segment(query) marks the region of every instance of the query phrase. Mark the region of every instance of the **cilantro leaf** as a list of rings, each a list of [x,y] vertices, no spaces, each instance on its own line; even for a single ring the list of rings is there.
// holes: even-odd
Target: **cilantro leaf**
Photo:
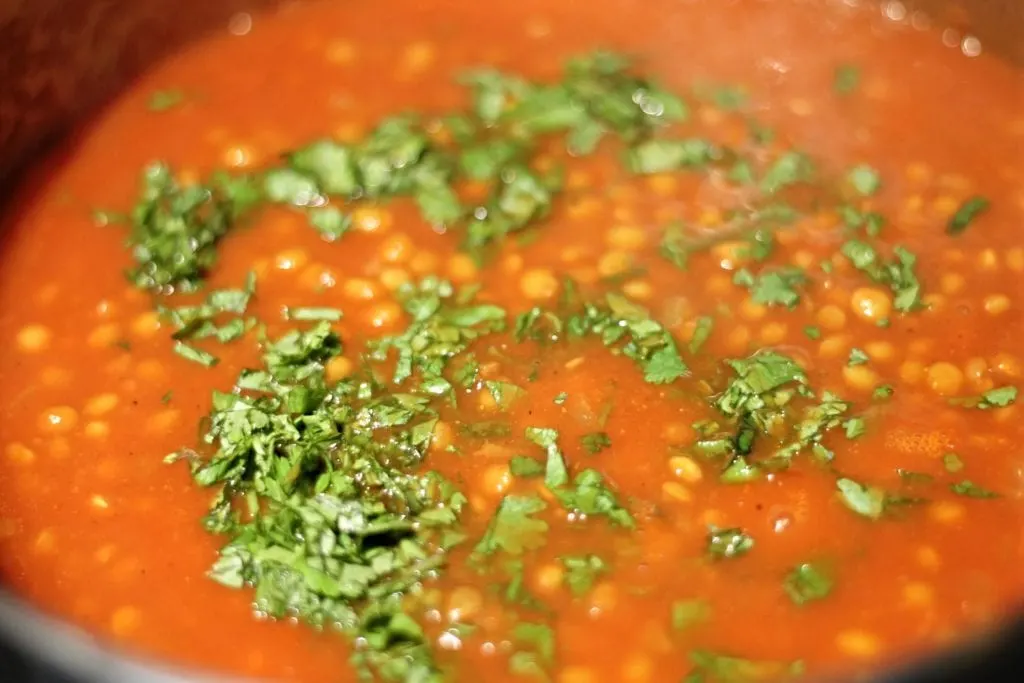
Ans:
[[[1014,386],[1004,386],[987,391],[976,397],[954,398],[949,400],[951,404],[971,408],[986,410],[998,407],[1006,407],[1015,403],[1018,395],[1018,389]]]
[[[790,599],[797,605],[802,605],[825,598],[831,593],[834,583],[829,571],[820,563],[803,563],[794,568],[786,577],[783,583],[784,590]]]
[[[526,427],[526,438],[535,444],[545,449],[546,455],[545,484],[550,490],[565,486],[569,481],[568,469],[563,455],[557,444],[559,436],[558,430],[547,428]]]
[[[837,483],[841,501],[851,510],[862,516],[875,520],[879,519],[885,510],[886,500],[886,493],[877,487],[865,485],[848,478],[840,478]]]
[[[566,508],[587,516],[606,516],[615,525],[630,529],[635,528],[635,521],[630,512],[619,504],[615,495],[605,484],[602,475],[594,469],[586,469],[576,475],[571,488],[561,488],[554,491],[555,495]]]
[[[733,279],[734,283],[748,287],[752,295],[752,301],[759,304],[772,305],[776,304],[783,305],[789,308],[794,308],[801,298],[797,288],[807,282],[806,276],[800,268],[788,267],[765,272],[755,276],[751,275],[746,269],[741,269],[736,272]]]
[[[683,630],[700,623],[706,621],[710,618],[712,612],[711,607],[706,601],[698,599],[674,601],[671,606],[671,616],[670,620],[673,629],[678,631]]]
[[[958,495],[975,498],[984,499],[999,498],[999,494],[975,484],[969,480],[963,480],[950,486],[950,490],[954,493]]]
[[[851,64],[841,64],[835,68],[833,79],[833,88],[836,93],[842,96],[848,95],[854,92],[860,84],[861,78],[861,71],[859,67]]]
[[[598,556],[592,554],[576,556],[564,556],[560,558],[565,570],[564,581],[574,596],[579,597],[587,593],[591,588],[599,576],[607,571],[607,567],[604,561]]]
[[[730,528],[726,529],[713,529],[707,533],[706,549],[707,555],[713,559],[729,559],[738,557],[747,553],[754,547],[754,539],[740,528]]]
[[[847,173],[846,179],[850,186],[855,190],[857,194],[863,197],[868,197],[877,193],[881,186],[881,181],[877,170],[864,164],[853,167]]]
[[[608,434],[604,432],[595,432],[586,434],[581,437],[581,443],[585,450],[591,455],[595,455],[606,449],[611,447],[611,440]]]
[[[507,495],[503,497],[485,533],[473,550],[474,555],[490,555],[500,550],[513,555],[518,555],[541,546],[546,542],[546,534],[549,528],[547,522],[536,518],[535,515],[545,510],[547,506],[539,497]]]
[[[946,227],[946,233],[950,235],[958,235],[964,232],[976,219],[990,208],[991,203],[987,198],[980,196],[973,196],[964,201],[949,220]]]

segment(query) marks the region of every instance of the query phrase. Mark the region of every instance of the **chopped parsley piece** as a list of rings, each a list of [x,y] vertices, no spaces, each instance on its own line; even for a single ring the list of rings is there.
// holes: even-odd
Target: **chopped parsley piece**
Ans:
[[[1004,386],[987,391],[977,397],[956,398],[950,399],[950,403],[956,405],[984,410],[999,407],[1006,407],[1013,404],[1016,400],[1018,395],[1018,389],[1014,386]]]
[[[833,79],[833,88],[836,93],[842,96],[848,95],[854,92],[860,84],[861,78],[861,71],[859,67],[849,64],[841,64],[835,68]]]
[[[484,385],[494,400],[497,406],[503,410],[507,410],[512,403],[521,398],[526,394],[525,390],[515,384],[508,382],[493,380],[485,380]]]
[[[187,461],[199,486],[219,486],[204,523],[208,531],[228,537],[209,575],[230,588],[252,585],[254,609],[275,618],[297,617],[317,627],[331,624],[366,644],[353,655],[357,668],[385,679],[428,680],[438,672],[422,628],[403,609],[401,595],[444,562],[445,552],[461,538],[455,527],[465,497],[435,472],[416,473],[429,445],[437,418],[430,406],[431,394],[395,394],[362,376],[327,385],[324,365],[341,352],[341,342],[324,320],[305,331],[295,330],[265,343],[259,368],[241,372],[231,393],[215,392],[203,442],[215,452],[205,460],[186,448],[168,459]],[[524,527],[542,533],[547,524],[529,517],[544,507],[543,501],[528,499],[522,505],[507,502],[479,546],[483,548],[521,548],[536,541],[520,535]],[[241,515],[237,503],[245,501],[247,514]]]
[[[631,148],[627,154],[626,165],[633,172],[639,174],[653,174],[689,168],[703,167],[720,157],[720,152],[711,142],[700,139],[656,139],[646,141]]]
[[[283,311],[284,319],[292,321],[323,321],[336,322],[342,320],[343,314],[340,309],[327,307],[286,307]]]
[[[711,616],[711,607],[706,601],[698,599],[674,601],[671,606],[671,625],[674,630],[680,631],[708,620]]]
[[[814,168],[810,159],[802,153],[794,151],[788,151],[779,156],[766,171],[760,182],[761,191],[769,195],[777,192],[792,185],[810,180],[814,173]]]
[[[702,316],[696,321],[693,333],[688,345],[688,349],[691,354],[696,354],[710,337],[714,324],[714,319],[707,316]]]
[[[820,339],[821,335],[821,331],[819,327],[815,326],[805,326],[804,332],[807,337],[812,340],[816,340]]]
[[[564,405],[568,398],[568,393],[563,391],[558,394],[554,397],[553,402],[557,405]]]
[[[794,267],[787,267],[765,272],[755,276],[745,269],[737,270],[732,282],[750,288],[752,301],[759,304],[770,305],[783,305],[789,308],[794,308],[800,299],[798,288],[806,283],[807,279],[802,269]]]
[[[509,462],[509,470],[512,475],[516,477],[527,478],[537,477],[545,474],[545,468],[543,464],[534,459],[524,456],[518,455],[512,457]]]
[[[147,107],[150,111],[157,112],[163,112],[173,108],[185,101],[185,94],[180,90],[172,89],[154,91],[150,96],[147,103]]]
[[[594,432],[586,434],[581,437],[581,443],[584,449],[591,455],[595,455],[608,448],[611,447],[611,440],[608,434],[604,432]]]
[[[854,366],[867,363],[871,358],[861,348],[854,347],[850,352],[847,363],[848,366]]]
[[[519,555],[529,550],[545,545],[548,523],[534,516],[548,508],[546,504],[540,497],[507,495],[503,497],[485,533],[473,550],[474,555],[490,555],[500,550],[513,555]]]
[[[136,287],[162,293],[195,291],[216,259],[216,244],[230,229],[237,218],[259,195],[242,179],[231,180],[217,179],[209,185],[179,185],[168,166],[161,162],[146,167],[143,176],[141,196],[131,213],[131,230],[128,240],[136,264],[127,274]]]
[[[893,386],[889,384],[883,384],[885,385],[880,385],[873,390],[872,395],[872,399],[876,401],[884,401],[889,399],[893,395],[895,390]]]
[[[198,364],[208,368],[215,366],[220,361],[217,357],[207,352],[181,341],[176,341],[173,347],[173,351],[178,355],[187,360]]]
[[[546,677],[545,671],[554,663],[555,655],[555,633],[551,627],[542,623],[520,622],[513,627],[512,634],[514,640],[519,649],[509,657],[509,668],[512,673],[523,675]]]
[[[831,593],[834,583],[831,573],[820,563],[803,563],[794,568],[784,579],[783,587],[787,595],[795,605],[802,605],[825,598]]]
[[[954,493],[958,495],[974,498],[985,499],[999,498],[999,494],[975,484],[969,480],[964,480],[950,485],[950,490]]]
[[[949,220],[946,227],[946,233],[950,235],[958,235],[964,232],[974,221],[978,217],[989,209],[991,204],[989,200],[980,196],[973,196],[964,201]]]
[[[647,310],[616,293],[608,293],[606,297],[607,307],[588,304],[583,314],[571,317],[567,324],[570,335],[581,336],[589,334],[599,336],[604,344],[615,349],[640,365],[644,372],[645,381],[655,384],[668,384],[688,374],[689,370],[679,354],[674,339],[662,326],[651,318]],[[620,342],[626,342],[620,346],[613,346]]]
[[[853,264],[858,269],[864,272],[875,282],[889,286],[894,296],[893,304],[897,311],[907,313],[922,307],[921,298],[921,286],[914,272],[916,256],[899,245],[894,250],[895,260],[888,262],[883,261],[873,247],[865,242],[857,240],[849,240],[842,246],[842,252]]]
[[[754,547],[754,539],[739,528],[729,528],[727,529],[712,529],[707,533],[706,552],[711,559],[729,559],[738,557],[747,553]]]
[[[686,270],[689,257],[692,252],[692,248],[685,236],[683,229],[679,224],[674,223],[665,228],[659,248],[659,254],[680,270]]]
[[[947,452],[942,456],[942,460],[944,468],[947,472],[952,473],[960,472],[964,468],[964,464],[960,457],[955,452]]]
[[[840,478],[837,483],[841,501],[852,511],[864,517],[874,520],[879,519],[885,510],[886,502],[886,493],[879,488],[865,485],[848,478]]]
[[[897,472],[900,477],[900,479],[908,484],[927,484],[934,481],[934,477],[930,474],[918,472],[897,468]]]
[[[604,561],[598,556],[592,554],[581,556],[564,556],[560,558],[565,570],[564,581],[574,596],[579,597],[587,593],[591,588],[599,576],[607,571],[607,567]]]
[[[605,485],[602,475],[594,469],[586,469],[576,475],[571,488],[562,488],[553,492],[566,509],[588,516],[606,516],[615,525],[630,529],[635,528],[635,520],[628,510],[620,506],[614,493]]]
[[[859,165],[850,169],[845,179],[857,194],[863,197],[868,197],[877,193],[881,186],[881,180],[877,171],[872,167],[865,165]]]
[[[784,680],[802,675],[804,668],[802,662],[797,661],[789,663],[764,660],[755,660],[717,653],[709,650],[695,650],[690,652],[690,660],[694,668],[688,676],[683,679],[683,683],[703,683],[707,681],[719,681],[723,683],[739,683],[757,681]]]
[[[866,432],[866,424],[863,418],[850,418],[843,423],[845,434],[848,439],[855,439],[862,435]]]
[[[527,427],[526,432],[526,438],[535,444],[545,449],[546,456],[545,485],[550,489],[555,489],[565,486],[569,481],[568,469],[563,455],[557,444],[559,434],[557,430],[546,428]]]

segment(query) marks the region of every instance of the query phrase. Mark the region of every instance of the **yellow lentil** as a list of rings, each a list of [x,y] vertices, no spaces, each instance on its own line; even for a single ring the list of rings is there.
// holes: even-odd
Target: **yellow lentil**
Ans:
[[[669,466],[671,471],[679,478],[689,483],[696,483],[702,479],[702,472],[699,464],[691,458],[684,456],[676,456],[669,459]]]
[[[43,412],[40,416],[38,424],[41,431],[47,434],[62,434],[67,433],[74,429],[78,422],[78,412],[73,408],[69,406],[55,406]]]
[[[1006,295],[1000,294],[993,294],[985,297],[983,304],[984,310],[991,315],[999,315],[1006,312],[1011,307],[1011,301]]]
[[[16,342],[19,349],[24,352],[29,353],[36,353],[44,350],[49,346],[52,335],[49,329],[45,326],[37,324],[33,324],[22,327],[16,335]]]
[[[869,287],[863,287],[854,291],[851,297],[850,302],[853,313],[864,320],[873,323],[888,319],[892,308],[892,301],[888,292],[877,288]]]
[[[534,268],[524,272],[520,279],[520,291],[528,298],[532,300],[543,300],[552,298],[558,292],[559,286],[558,280],[552,271],[547,268]]]
[[[962,386],[964,377],[962,371],[954,364],[947,362],[937,362],[928,367],[927,374],[927,384],[932,391],[942,396],[951,396],[959,393]]]

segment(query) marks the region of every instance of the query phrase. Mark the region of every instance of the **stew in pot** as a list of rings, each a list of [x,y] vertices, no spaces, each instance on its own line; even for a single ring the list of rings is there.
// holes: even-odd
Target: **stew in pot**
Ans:
[[[36,175],[4,230],[0,282],[0,565],[6,583],[43,608],[139,652],[228,673],[295,681],[761,681],[865,670],[951,643],[1009,613],[1024,593],[1021,433],[1024,134],[1020,74],[985,54],[975,38],[944,35],[899,12],[808,2],[464,1],[291,4],[274,15],[237,15],[227,30],[174,56],[139,80]]]

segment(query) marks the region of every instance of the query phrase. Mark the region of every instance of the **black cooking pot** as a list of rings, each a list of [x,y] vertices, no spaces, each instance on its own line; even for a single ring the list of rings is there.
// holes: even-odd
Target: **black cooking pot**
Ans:
[[[0,0],[0,208],[36,155],[68,131],[155,60],[189,40],[248,13],[296,0]],[[224,683],[227,679],[179,669],[119,652],[77,629],[46,616],[0,587],[0,683],[183,683],[201,681]],[[1024,683],[1024,615],[956,647],[872,678],[879,683]],[[1024,0],[886,0],[880,10],[946,28],[954,38],[977,36],[987,52],[1024,69]],[[820,0],[854,2],[859,0]]]

